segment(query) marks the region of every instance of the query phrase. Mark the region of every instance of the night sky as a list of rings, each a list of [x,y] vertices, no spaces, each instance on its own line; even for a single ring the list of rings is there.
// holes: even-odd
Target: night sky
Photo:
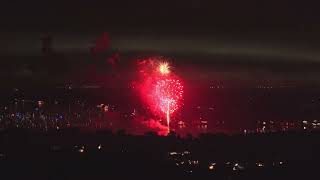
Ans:
[[[320,24],[318,22],[320,14],[317,3],[287,0],[279,1],[223,1],[201,0],[187,0],[183,1],[173,0],[152,1],[142,0],[133,1],[73,0],[67,2],[30,0],[21,2],[15,1],[1,2],[0,11],[1,28],[0,33],[0,54],[2,63],[9,63],[13,57],[27,57],[40,56],[41,36],[46,33],[50,33],[54,38],[54,47],[57,52],[77,56],[88,53],[96,37],[105,31],[110,33],[112,49],[117,49],[122,53],[152,52],[158,55],[166,55],[174,58],[178,61],[193,64],[210,64],[213,68],[205,71],[214,75],[228,74],[233,77],[239,76],[243,78],[258,74],[260,78],[277,77],[275,78],[318,81],[318,70],[320,66],[319,37]]]

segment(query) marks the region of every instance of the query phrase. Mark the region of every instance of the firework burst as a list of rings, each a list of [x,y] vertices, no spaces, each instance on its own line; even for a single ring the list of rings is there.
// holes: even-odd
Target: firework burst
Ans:
[[[167,121],[168,133],[170,130],[170,116],[175,112],[182,106],[183,96],[183,86],[181,81],[170,71],[171,67],[170,67],[169,63],[162,58],[160,59],[154,59],[150,59],[141,61],[142,62],[142,67],[139,72],[142,73],[142,77],[143,77],[140,89],[141,96],[151,110],[155,115],[160,115],[165,117]]]
[[[158,69],[160,73],[160,74],[165,75],[170,73],[170,67],[168,62],[161,62],[159,65]]]

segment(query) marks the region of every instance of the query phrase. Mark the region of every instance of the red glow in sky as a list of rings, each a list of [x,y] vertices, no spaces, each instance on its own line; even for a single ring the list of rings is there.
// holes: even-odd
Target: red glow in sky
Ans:
[[[161,58],[148,58],[150,59],[140,61],[139,66],[140,64],[139,71],[142,77],[140,86],[139,90],[141,94],[142,99],[155,115],[159,116],[166,116],[169,107],[169,114],[173,114],[176,111],[181,107],[183,98],[183,87],[182,83],[174,73],[170,71],[169,63],[165,59]]]
[[[169,110],[170,115],[171,114],[177,110],[181,104],[181,103],[183,96],[183,87],[179,80],[177,79],[172,78],[168,77],[169,78],[161,79],[157,80],[154,91],[155,91],[154,94],[156,98],[156,103],[160,110],[164,113],[165,113]]]

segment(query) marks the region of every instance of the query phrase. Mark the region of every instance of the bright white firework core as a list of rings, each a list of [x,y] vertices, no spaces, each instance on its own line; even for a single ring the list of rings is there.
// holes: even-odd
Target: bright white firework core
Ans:
[[[163,62],[159,64],[159,72],[162,74],[169,74],[170,72],[170,68],[168,63],[167,62]]]

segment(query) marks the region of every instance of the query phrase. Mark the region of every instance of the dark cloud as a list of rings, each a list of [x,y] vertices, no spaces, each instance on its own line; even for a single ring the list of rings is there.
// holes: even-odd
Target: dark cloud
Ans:
[[[20,60],[32,61],[41,57],[41,36],[45,33],[52,33],[54,50],[61,55],[58,59],[63,63],[69,64],[70,59],[78,59],[79,63],[85,59],[90,59],[89,50],[98,35],[105,31],[110,32],[112,49],[118,49],[123,54],[135,55],[146,54],[165,55],[176,59],[179,63],[199,66],[199,76],[224,77],[231,79],[248,79],[256,77],[263,79],[273,77],[273,79],[289,79],[316,80],[320,56],[319,52],[320,28],[318,21],[320,15],[317,2],[312,3],[292,0],[276,1],[255,1],[251,0],[235,1],[189,0],[184,1],[174,0],[149,1],[145,0],[130,1],[74,0],[66,2],[31,0],[29,1],[14,1],[2,2],[0,9],[1,30],[0,35],[0,63],[5,64],[10,62],[16,57]],[[38,66],[49,66],[44,63]]]

